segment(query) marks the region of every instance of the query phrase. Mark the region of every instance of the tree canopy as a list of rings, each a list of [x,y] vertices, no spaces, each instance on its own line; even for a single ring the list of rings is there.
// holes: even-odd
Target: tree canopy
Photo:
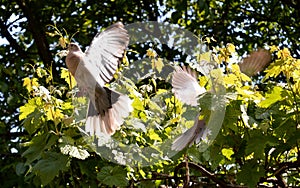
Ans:
[[[1,0],[0,42],[1,75],[0,102],[1,165],[0,176],[4,187],[45,186],[99,187],[125,186],[150,187],[161,185],[182,185],[188,181],[207,185],[256,186],[300,186],[299,111],[300,90],[299,77],[300,53],[299,49],[300,29],[300,2],[291,0],[263,1],[259,0],[239,1],[228,0],[176,1],[167,0],[151,1],[105,0],[97,2],[93,1],[34,1],[19,0],[13,1]],[[223,79],[226,90],[226,105],[225,118],[220,132],[211,146],[203,152],[195,145],[167,159],[158,155],[156,163],[146,167],[119,165],[107,160],[92,149],[80,133],[77,125],[73,123],[74,107],[72,92],[73,86],[65,66],[64,59],[58,56],[66,42],[72,38],[86,48],[98,32],[117,21],[121,21],[125,24],[153,21],[170,23],[190,31],[207,43],[223,71]],[[157,127],[138,132],[132,127],[123,127],[114,137],[126,143],[133,143],[141,147],[150,146],[154,152],[161,153],[156,145],[171,136],[171,130],[177,127],[181,116],[185,108],[166,92],[171,87],[158,77],[148,77],[134,84],[127,80],[127,88],[133,88],[130,94],[134,102],[133,118],[157,121],[148,111],[161,112],[161,108],[150,101],[154,96],[160,99],[163,95],[167,118],[157,122]],[[257,48],[266,48],[267,45],[274,58],[265,72],[250,78],[241,73],[233,56],[243,56]],[[148,57],[155,69],[163,65],[160,59],[177,57],[179,52],[166,46],[156,47],[154,43],[142,46],[136,45],[130,46],[122,66],[125,70],[133,61],[143,57]],[[199,78],[199,84],[204,84],[206,78],[202,74]],[[177,61],[184,63],[184,57],[180,56]],[[77,104],[85,101],[80,97]],[[202,98],[203,103],[208,99]]]

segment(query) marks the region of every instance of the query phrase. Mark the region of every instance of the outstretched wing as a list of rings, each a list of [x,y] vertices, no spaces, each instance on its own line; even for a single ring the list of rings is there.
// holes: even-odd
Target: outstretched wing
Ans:
[[[121,22],[117,22],[109,27],[104,31],[96,35],[86,53],[84,58],[84,62],[92,64],[96,66],[98,72],[103,83],[108,83],[113,77],[124,54],[124,52],[129,42],[129,37],[127,31],[124,26]]]
[[[206,125],[204,120],[199,120],[200,113],[197,117],[196,115],[194,126],[189,129],[181,135],[174,140],[171,147],[172,150],[179,151],[183,150],[186,146],[190,146],[195,143],[196,144],[197,144],[202,140],[205,138],[202,136],[206,136],[208,135],[204,135],[206,129]]]
[[[242,63],[239,64],[241,72],[242,72],[249,76],[253,76],[259,73],[260,72],[270,63],[271,59],[271,55],[269,51],[262,49],[260,49],[257,51],[252,52],[249,56],[244,59],[243,59]]]
[[[196,73],[189,68],[183,67],[184,68],[176,67],[176,69],[173,74],[172,81],[172,85],[173,89],[172,89],[175,95],[178,99],[184,103],[189,105],[196,106],[198,105],[198,96],[203,93],[206,92],[205,88],[201,87],[197,81],[196,77]]]

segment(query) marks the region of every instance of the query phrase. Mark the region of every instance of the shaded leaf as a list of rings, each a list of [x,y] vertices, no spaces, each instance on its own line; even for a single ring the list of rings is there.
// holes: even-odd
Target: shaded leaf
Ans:
[[[47,185],[49,183],[58,175],[61,170],[65,170],[67,169],[68,157],[58,153],[51,152],[47,152],[43,157],[43,159],[39,160],[35,166],[34,165],[33,169],[39,176],[43,185]]]
[[[109,186],[126,186],[128,185],[128,181],[126,177],[126,173],[127,173],[122,167],[118,166],[113,167],[111,166],[106,166],[102,168],[101,168],[100,172],[97,175],[97,179],[102,183]]]
[[[256,186],[259,181],[261,179],[259,178],[264,176],[265,172],[264,168],[257,163],[256,164],[256,160],[250,160],[252,161],[248,161],[241,167],[241,171],[237,173],[237,181],[240,183],[245,183],[247,186],[252,187],[256,187]]]

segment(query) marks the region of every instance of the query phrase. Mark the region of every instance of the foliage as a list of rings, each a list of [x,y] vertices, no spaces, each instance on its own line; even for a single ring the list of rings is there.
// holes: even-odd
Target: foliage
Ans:
[[[252,187],[258,183],[273,186],[299,185],[299,68],[299,22],[300,5],[298,1],[254,1],[218,1],[117,1],[104,0],[100,3],[85,1],[27,1],[23,0],[11,1],[1,0],[0,27],[1,36],[0,55],[1,60],[0,71],[1,80],[0,95],[0,105],[1,163],[0,178],[6,180],[3,187],[64,186],[81,187],[130,186],[151,187],[165,184],[174,185],[174,181],[181,185],[185,179],[184,167],[177,171],[185,159],[183,153],[187,153],[189,160],[214,173],[216,178],[221,179],[227,184],[243,184]],[[127,167],[118,165],[106,160],[89,145],[89,140],[85,140],[73,118],[75,113],[73,92],[74,82],[63,67],[63,60],[55,55],[62,50],[58,46],[73,38],[83,46],[87,46],[98,31],[119,20],[129,24],[138,21],[161,20],[180,25],[199,36],[213,36],[216,40],[209,41],[224,74],[227,93],[226,117],[219,135],[209,149],[202,153],[194,146],[170,158],[159,155],[155,164],[147,167]],[[142,127],[124,127],[116,134],[116,138],[122,138],[124,142],[136,143],[140,146],[150,145],[155,152],[159,153],[158,145],[176,133],[171,131],[177,127],[179,118],[185,109],[169,95],[170,86],[158,78],[141,80],[137,85],[133,85],[128,81],[124,81],[131,89],[130,94],[134,102],[133,118],[156,120],[149,111],[155,111],[158,115],[162,109],[149,99],[163,97],[168,109],[166,118],[157,123],[153,130]],[[275,59],[263,74],[251,79],[240,72],[238,67],[230,57],[235,55],[235,48],[240,55],[269,43]],[[143,46],[131,46],[132,51],[127,53],[129,62],[135,61],[154,49],[158,53],[151,58],[151,66],[159,71],[164,66],[162,58],[172,59],[177,53],[164,46],[160,48],[150,44]],[[208,175],[198,167],[190,170],[190,175],[198,177]],[[78,98],[77,105],[85,102],[84,98]],[[228,43],[233,43],[236,48],[231,45],[224,47]]]
[[[299,52],[296,47],[299,45],[299,35],[296,31],[299,26],[299,13],[300,3],[297,1],[285,1],[277,0],[271,1],[243,0],[239,1],[229,0],[223,0],[211,1],[207,0],[199,1],[166,1],[166,10],[173,10],[170,20],[173,23],[178,23],[196,34],[212,36],[218,41],[224,44],[230,43],[234,43],[238,48],[239,53],[242,54],[255,48],[264,47],[265,44],[272,45],[289,46],[293,55],[299,58]],[[291,20],[288,24],[286,20]]]
[[[255,83],[248,77],[239,71],[237,64],[231,58],[235,52],[231,44],[216,51],[216,58],[227,61],[218,61],[226,65],[224,77],[224,82],[228,92],[227,108],[223,126],[213,145],[201,154],[195,145],[186,151],[191,160],[199,163],[217,174],[223,174],[224,182],[236,184],[245,184],[251,187],[255,186],[258,182],[273,185],[269,178],[277,178],[277,185],[281,185],[283,181],[285,185],[298,185],[297,176],[293,168],[299,164],[298,155],[299,134],[298,119],[298,103],[300,90],[298,81],[288,81],[299,76],[300,72],[297,68],[300,61],[292,57],[286,48],[277,52],[277,59],[268,67],[264,82],[268,85],[269,91],[265,93],[256,89]],[[55,177],[62,184],[72,184],[74,179],[80,180],[80,174],[85,172],[72,172],[73,163],[80,165],[85,160],[94,160],[97,153],[91,146],[92,144],[79,131],[80,122],[73,121],[75,111],[71,101],[77,100],[71,91],[61,86],[52,85],[47,72],[40,68],[35,69],[45,74],[36,73],[37,77],[23,79],[29,94],[28,102],[20,108],[20,117],[26,130],[33,138],[28,142],[23,144],[28,149],[21,155],[26,158],[26,162],[20,164],[22,167],[17,174],[26,174],[27,181],[32,181],[37,185],[49,185]],[[165,102],[167,113],[166,119],[160,121],[149,112],[164,113],[163,109],[151,99],[166,93],[168,90],[158,89],[164,85],[157,85],[155,90],[151,89],[156,80],[152,78],[131,90],[130,95],[133,99],[133,105],[134,111],[131,118],[138,118],[151,123],[141,132],[135,130],[134,124],[129,124],[113,137],[126,144],[135,143],[141,148],[149,146],[156,152],[162,152],[158,144],[166,141],[172,136],[174,127],[185,110],[182,106],[172,105],[181,103],[174,101],[174,97],[166,95]],[[128,186],[131,181],[135,180],[137,185],[142,186],[141,179],[154,179],[154,173],[166,174],[183,160],[180,153],[169,159],[164,156],[152,156],[153,164],[148,167],[133,167],[128,163],[126,168],[112,164],[107,161],[106,165],[98,166],[98,162],[94,161],[94,170],[88,172],[97,177],[98,185],[117,186]],[[280,85],[268,80],[279,75],[278,69],[287,77],[286,83]],[[68,180],[61,180],[59,174],[73,174]],[[49,85],[47,89],[39,84],[44,78]],[[68,76],[63,68],[61,76],[68,80],[72,78]],[[122,154],[113,149],[111,154],[118,158]],[[133,155],[131,160],[137,160],[144,155],[141,152],[139,157]],[[64,100],[58,99],[65,95],[68,99]],[[229,52],[224,56],[224,50]],[[286,177],[281,177],[286,173]],[[231,182],[227,182],[230,178]]]

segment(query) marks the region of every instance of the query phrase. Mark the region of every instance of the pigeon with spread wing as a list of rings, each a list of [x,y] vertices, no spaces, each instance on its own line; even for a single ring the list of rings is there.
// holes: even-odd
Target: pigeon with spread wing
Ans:
[[[172,78],[172,82],[173,92],[178,99],[184,103],[193,106],[198,106],[198,96],[206,92],[205,88],[200,86],[197,80],[196,72],[187,67],[179,68],[181,67],[176,67],[173,73]],[[199,118],[200,114],[198,114],[196,118],[193,126],[181,135],[175,139],[173,143],[171,148],[176,151],[180,151],[186,147],[190,146],[194,143],[198,144],[205,136],[208,131],[206,128],[205,120],[200,120]],[[269,51],[261,49],[253,52],[240,63],[239,64],[241,71],[249,76],[255,75],[266,67],[271,60],[271,55]]]
[[[175,67],[175,71],[173,72],[172,79],[172,90],[175,95],[179,100],[188,105],[194,106],[198,106],[198,96],[206,92],[205,88],[200,86],[197,80],[197,73],[189,67],[182,66],[184,67]],[[206,126],[205,125],[205,120],[199,120],[200,113],[195,117],[194,126],[189,129],[180,136],[174,140],[171,148],[174,150],[179,151],[183,149],[187,146],[191,146],[194,143],[199,143],[205,131]]]
[[[74,43],[69,43],[68,52],[66,59],[66,64],[68,69],[75,78],[77,82],[79,89],[85,92],[90,100],[87,113],[85,130],[91,134],[99,136],[102,134],[112,135],[115,131],[119,129],[121,124],[124,122],[124,118],[128,116],[132,109],[129,97],[118,92],[112,90],[104,85],[108,83],[112,80],[124,55],[124,52],[128,45],[129,41],[129,37],[127,32],[122,23],[119,22],[112,25],[102,32],[96,35],[86,53],[83,52],[78,45]]]

